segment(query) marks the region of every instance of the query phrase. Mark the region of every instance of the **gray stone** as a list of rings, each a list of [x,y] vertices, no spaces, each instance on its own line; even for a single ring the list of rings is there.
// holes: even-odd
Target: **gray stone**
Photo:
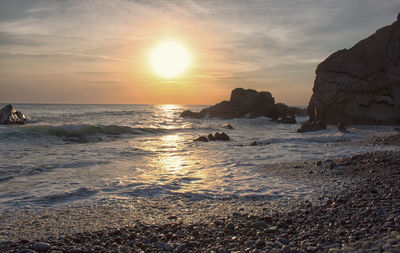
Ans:
[[[83,253],[83,250],[78,248],[75,248],[68,250],[68,253]]]
[[[167,243],[159,242],[157,242],[156,245],[158,248],[168,251],[172,251],[174,248],[171,244]]]
[[[50,250],[51,246],[47,243],[41,242],[37,242],[32,245],[32,249],[36,251],[43,252]]]
[[[291,251],[291,250],[288,246],[284,245],[281,249],[282,253],[290,253]]]
[[[285,245],[289,244],[289,241],[285,238],[281,238],[281,237],[276,240],[278,241]]]
[[[23,249],[18,252],[20,253],[35,253],[35,251],[28,249]]]
[[[252,223],[251,226],[255,228],[265,228],[267,225],[268,224],[264,221],[256,221]]]
[[[182,243],[184,244],[181,244],[176,247],[176,251],[179,252],[183,251],[186,247],[186,244]]]

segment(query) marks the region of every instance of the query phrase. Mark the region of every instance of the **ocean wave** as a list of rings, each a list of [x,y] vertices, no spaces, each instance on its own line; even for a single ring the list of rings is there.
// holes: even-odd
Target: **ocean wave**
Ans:
[[[80,188],[70,192],[65,192],[53,194],[48,195],[41,198],[39,198],[35,201],[41,202],[44,201],[50,204],[52,203],[61,202],[86,198],[88,198],[94,195],[99,192],[97,190],[93,190],[89,188],[85,187]]]
[[[123,136],[149,134],[160,134],[165,133],[169,130],[158,128],[136,128],[128,126],[110,125],[101,125],[79,124],[68,124],[64,125],[28,125],[17,127],[9,127],[0,134],[9,137],[59,137],[66,141],[79,142],[101,141],[106,139],[104,138],[115,138]]]
[[[101,111],[93,112],[87,113],[89,112],[77,113],[67,113],[63,116],[74,117],[90,117],[109,116],[129,116],[146,113],[144,111],[132,110],[122,110],[118,111],[116,110],[114,111]]]

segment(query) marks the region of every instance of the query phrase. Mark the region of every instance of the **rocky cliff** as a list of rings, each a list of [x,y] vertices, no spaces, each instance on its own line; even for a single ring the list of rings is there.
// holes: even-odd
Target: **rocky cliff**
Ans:
[[[369,37],[359,42],[351,48],[337,51],[317,66],[313,92],[307,110],[311,122],[320,121],[329,124],[337,124],[341,122],[347,124],[400,124],[400,21],[396,21],[391,25],[381,28]]]

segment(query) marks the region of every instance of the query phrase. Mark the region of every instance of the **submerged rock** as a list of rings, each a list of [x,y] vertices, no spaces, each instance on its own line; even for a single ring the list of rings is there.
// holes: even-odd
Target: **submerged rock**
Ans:
[[[341,122],[347,125],[356,124],[400,124],[400,21],[396,21],[391,25],[381,28],[369,37],[359,42],[351,48],[337,51],[317,66],[313,92],[307,110],[311,121],[322,121],[328,124],[336,125]]]
[[[217,141],[221,140],[222,141],[226,141],[230,140],[230,138],[226,133],[222,132],[220,133],[218,132],[214,134],[216,135],[210,134],[206,137],[207,136],[201,136],[193,140],[196,141],[200,141],[204,142],[213,141]]]
[[[284,117],[272,120],[274,121],[274,122],[286,124],[295,124],[297,122],[294,116],[287,116],[285,117]]]
[[[195,139],[194,140],[194,141],[207,142],[208,142],[208,141],[207,137],[203,136],[201,136]]]
[[[349,133],[349,131],[347,131],[345,124],[343,122],[339,122],[337,126],[337,130],[338,130],[345,133]]]
[[[234,128],[232,125],[228,124],[223,127],[226,129],[228,129],[233,130]]]
[[[230,138],[226,133],[222,132],[221,133],[217,132],[213,137],[210,138],[210,136],[212,136],[211,134],[209,135],[209,140],[212,141],[220,140],[222,141],[226,141],[230,140]]]
[[[26,120],[26,118],[21,112],[16,110],[10,103],[9,105],[7,105],[0,110],[0,124],[24,124]]]
[[[326,124],[324,122],[320,121],[306,121],[308,122],[304,122],[297,131],[299,133],[314,131],[316,131],[326,129]]]
[[[250,146],[260,146],[272,144],[270,142],[262,141],[254,141],[250,143]]]
[[[194,112],[187,110],[181,113],[181,117],[203,118],[208,117],[212,118],[217,117],[222,119],[243,118],[254,118],[263,116],[271,118],[280,122],[279,119],[294,118],[296,114],[305,111],[299,108],[290,107],[282,103],[275,104],[275,100],[272,96],[270,92],[263,91],[259,92],[255,90],[249,89],[237,88],[232,90],[230,100],[221,102],[211,107],[206,108],[198,112]]]
[[[201,113],[193,112],[189,110],[187,110],[183,111],[180,115],[182,117],[200,118],[203,118],[207,115]]]

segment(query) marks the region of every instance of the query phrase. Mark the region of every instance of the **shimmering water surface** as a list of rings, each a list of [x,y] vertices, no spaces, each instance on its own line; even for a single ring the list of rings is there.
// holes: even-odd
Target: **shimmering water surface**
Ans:
[[[262,176],[255,168],[267,164],[313,159],[323,159],[383,149],[379,147],[370,147],[351,145],[338,145],[338,143],[358,140],[393,131],[393,126],[374,126],[351,128],[349,134],[342,133],[333,128],[317,132],[301,134],[296,133],[299,124],[291,125],[273,123],[267,118],[222,120],[218,119],[188,119],[179,117],[180,112],[187,109],[198,111],[206,106],[152,105],[40,105],[16,104],[16,108],[24,113],[29,119],[30,123],[21,126],[0,125],[0,208],[17,207],[36,207],[76,202],[84,200],[97,201],[120,199],[127,200],[137,197],[150,197],[164,195],[179,195],[193,198],[277,198],[287,196],[307,196],[312,190],[309,186],[279,178]],[[224,130],[233,140],[226,142],[192,142],[195,137]],[[222,127],[230,123],[235,129],[230,131]],[[265,145],[249,146],[254,140]]]

